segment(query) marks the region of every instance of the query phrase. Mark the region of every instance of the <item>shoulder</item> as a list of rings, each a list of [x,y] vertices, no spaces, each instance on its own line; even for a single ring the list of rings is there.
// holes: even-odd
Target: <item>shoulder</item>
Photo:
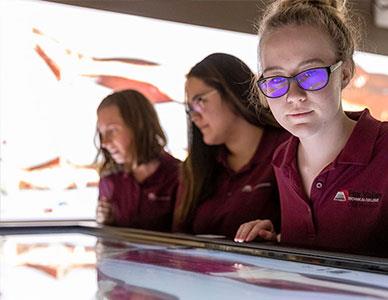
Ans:
[[[176,169],[181,165],[181,161],[174,157],[170,154],[164,151],[163,151],[159,159],[162,166],[171,168]]]
[[[374,137],[375,141],[375,147],[384,147],[388,145],[388,121],[381,121],[374,118],[370,113],[368,109],[366,109],[361,112],[357,112],[347,113],[350,118],[357,121],[356,130],[356,135],[360,138],[367,138]]]
[[[99,191],[100,197],[112,198],[113,192],[114,191],[116,186],[117,186],[117,182],[122,175],[120,171],[120,173],[115,172],[117,173],[111,173],[104,176],[100,177],[99,186]]]
[[[386,158],[386,154],[388,147],[388,126],[387,122],[382,122],[374,118],[370,114],[367,109],[361,112],[345,112],[352,120],[357,121],[350,136],[343,149],[338,157],[338,163],[347,163],[359,164],[368,166],[372,163],[377,163],[380,167],[388,162]]]
[[[385,152],[388,148],[388,122],[381,122],[380,127],[379,133],[376,142],[376,147],[377,147],[384,150]]]
[[[158,177],[162,177],[166,179],[169,178],[174,178],[178,179],[180,167],[182,162],[166,152],[163,152],[159,158],[160,164],[156,172]]]
[[[388,139],[388,122],[386,121],[382,121],[381,124],[380,134],[383,138]]]
[[[113,181],[114,179],[119,177],[122,176],[122,172],[104,172],[100,174],[100,182],[102,182]]]
[[[103,175],[105,176],[100,176],[99,187],[102,188],[111,188],[118,183],[119,183],[126,179],[129,176],[125,176],[124,172],[122,171],[118,171],[120,172],[115,172],[107,174]]]

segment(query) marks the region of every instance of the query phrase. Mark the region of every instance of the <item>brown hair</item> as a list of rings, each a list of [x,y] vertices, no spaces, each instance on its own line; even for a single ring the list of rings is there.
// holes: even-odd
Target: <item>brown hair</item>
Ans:
[[[280,127],[269,110],[264,108],[257,110],[253,103],[259,101],[252,101],[251,97],[256,97],[249,92],[255,75],[245,63],[235,56],[223,53],[215,53],[208,56],[194,66],[186,76],[188,79],[193,77],[202,80],[208,85],[217,90],[221,96],[222,101],[226,102],[234,112],[242,117],[248,122],[258,127],[263,127],[267,126]],[[217,175],[216,164],[216,157],[220,149],[224,145],[207,145],[204,143],[202,133],[188,117],[188,126],[189,130],[188,135],[188,156],[183,165],[183,173],[184,195],[180,195],[181,197],[174,214],[174,226],[183,223],[190,214],[200,203],[214,192],[214,181]]]
[[[160,156],[167,142],[166,137],[162,129],[156,112],[152,103],[142,94],[134,90],[123,90],[112,94],[103,99],[97,109],[97,112],[103,108],[113,105],[117,106],[122,117],[126,125],[130,130],[132,134],[131,139],[134,143],[131,143],[133,149],[129,149],[132,153],[134,161],[133,163],[139,165],[150,161]],[[100,173],[111,172],[122,168],[115,163],[108,151],[104,150],[100,144],[96,160],[103,155],[102,165],[100,169]],[[97,130],[96,135],[101,143],[101,136]]]
[[[284,26],[291,25],[310,25],[318,28],[326,32],[331,38],[336,51],[336,60],[349,61],[351,64],[353,74],[355,65],[353,59],[353,54],[359,37],[356,32],[349,19],[346,7],[346,0],[279,0],[272,3],[265,12],[263,17],[258,25],[258,33],[260,38],[259,49],[263,39],[273,31]],[[260,97],[262,105],[267,105],[263,97]]]

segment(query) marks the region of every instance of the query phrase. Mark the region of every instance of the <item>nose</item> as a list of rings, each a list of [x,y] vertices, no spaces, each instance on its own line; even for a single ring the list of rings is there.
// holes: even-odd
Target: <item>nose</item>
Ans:
[[[286,101],[289,102],[301,101],[302,102],[306,100],[306,91],[304,90],[300,87],[299,86],[295,80],[291,80],[289,90],[287,94],[286,95]]]
[[[202,117],[201,113],[194,111],[192,111],[189,115],[191,121],[196,124],[196,122],[198,122]]]
[[[106,136],[100,135],[101,145],[101,147],[107,150],[109,150],[106,148],[108,148],[110,143],[110,139]]]

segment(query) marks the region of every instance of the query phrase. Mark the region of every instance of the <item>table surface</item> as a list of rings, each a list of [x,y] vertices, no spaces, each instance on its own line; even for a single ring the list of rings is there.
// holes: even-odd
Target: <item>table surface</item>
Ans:
[[[0,299],[222,299],[245,299],[260,296],[265,299],[388,299],[388,260],[373,258],[278,247],[266,244],[256,244],[242,245],[220,239],[169,234],[139,230],[108,227],[101,227],[93,223],[68,224],[58,222],[47,224],[1,224],[0,229]]]

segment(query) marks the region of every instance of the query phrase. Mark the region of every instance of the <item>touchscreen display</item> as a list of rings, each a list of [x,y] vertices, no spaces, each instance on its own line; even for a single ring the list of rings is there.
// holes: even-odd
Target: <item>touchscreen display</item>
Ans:
[[[7,299],[188,299],[247,299],[259,296],[266,299],[388,299],[388,275],[379,274],[259,257],[212,250],[176,246],[150,245],[98,238],[90,235],[72,234],[17,235],[0,236],[0,299]]]

